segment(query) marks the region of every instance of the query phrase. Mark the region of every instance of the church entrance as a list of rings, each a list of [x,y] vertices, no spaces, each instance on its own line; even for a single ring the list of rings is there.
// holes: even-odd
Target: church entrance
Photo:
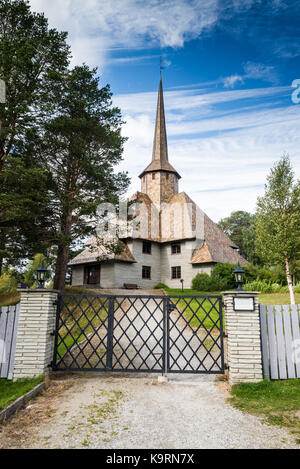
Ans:
[[[99,264],[97,265],[86,266],[84,272],[84,284],[87,285],[100,285],[100,266]]]
[[[187,296],[89,295],[75,295],[61,294],[58,299],[54,357],[52,364],[53,370],[139,372],[172,373],[203,373],[224,374],[223,322],[221,296]]]

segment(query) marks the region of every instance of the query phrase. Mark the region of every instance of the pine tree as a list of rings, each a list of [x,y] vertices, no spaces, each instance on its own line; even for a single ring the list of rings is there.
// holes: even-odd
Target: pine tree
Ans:
[[[51,112],[52,106],[60,86],[59,78],[68,65],[70,52],[66,40],[67,34],[58,32],[54,29],[49,29],[47,20],[44,15],[31,12],[29,2],[22,0],[0,0],[0,79],[6,83],[6,103],[0,103],[0,274],[4,258],[17,260],[21,256],[25,257],[39,238],[39,231],[35,229],[35,225],[43,225],[42,216],[42,205],[46,191],[44,184],[48,175],[43,173],[43,169],[35,154],[29,154],[30,143],[38,131],[41,120]],[[39,185],[33,181],[40,181]]]
[[[44,130],[37,149],[39,157],[52,176],[51,190],[52,194],[52,207],[54,236],[57,247],[57,257],[54,284],[54,289],[64,290],[69,252],[71,243],[76,239],[85,237],[95,229],[95,220],[97,207],[102,202],[116,203],[119,196],[127,189],[129,182],[127,173],[114,174],[114,168],[122,160],[123,145],[125,140],[121,135],[121,128],[122,122],[120,110],[112,106],[110,86],[100,87],[96,69],[91,70],[88,66],[84,65],[75,68],[65,73],[62,79],[62,85],[59,96],[57,96],[55,117],[44,125]]]

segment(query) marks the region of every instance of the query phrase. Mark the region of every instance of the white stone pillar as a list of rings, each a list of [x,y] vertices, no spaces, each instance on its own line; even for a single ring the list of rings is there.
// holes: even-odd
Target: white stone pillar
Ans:
[[[19,290],[21,293],[21,299],[18,325],[13,379],[29,378],[47,374],[49,370],[49,366],[53,358],[54,335],[50,335],[55,331],[56,315],[56,307],[55,303],[58,296],[58,291],[42,289],[32,290]]]
[[[260,321],[258,299],[258,292],[252,292],[237,291],[233,292],[224,292],[223,295],[225,307],[225,327],[228,338],[227,355],[227,361],[229,369],[229,383],[231,385],[242,382],[258,382],[263,379],[261,341],[260,330]]]

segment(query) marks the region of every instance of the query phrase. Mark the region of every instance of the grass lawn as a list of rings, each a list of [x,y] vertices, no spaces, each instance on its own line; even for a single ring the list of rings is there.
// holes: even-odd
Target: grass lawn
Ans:
[[[15,382],[4,379],[0,379],[0,411],[7,407],[10,403],[14,402],[16,399],[25,394],[36,386],[43,381],[43,377],[39,377],[31,379],[24,379],[15,381]]]
[[[95,330],[107,319],[108,300],[89,297],[85,298],[81,297],[64,296],[64,306],[61,312],[61,317],[65,323],[65,324],[61,326],[59,331],[60,337],[58,340],[58,359],[64,355],[74,344],[83,341],[90,334],[95,332]],[[69,288],[66,291],[67,294],[80,294],[84,293],[87,295],[94,293],[88,290]],[[64,342],[60,339],[62,338]]]
[[[200,309],[198,301],[193,300],[188,307],[186,301],[182,300],[178,304],[182,312],[183,311],[186,318],[193,327],[197,328],[203,320],[210,309],[211,305],[209,301],[205,301]],[[290,304],[290,298],[288,293],[259,294],[259,302],[268,305]],[[165,290],[168,295],[198,295],[211,296],[220,295],[220,292],[201,292],[190,289],[183,289],[166,288]],[[213,321],[216,322],[219,318],[218,313],[214,308],[210,314],[211,320],[208,316],[204,321],[204,327],[208,328],[208,329],[213,327]],[[300,293],[295,293],[296,303],[300,303]]]
[[[266,294],[261,294],[259,295],[259,299],[260,303],[262,303],[266,305],[273,305],[290,304],[290,297],[288,293],[264,293]],[[295,293],[295,300],[297,304],[300,304],[300,293]]]
[[[232,386],[232,397],[228,400],[233,406],[241,410],[257,416],[265,417],[269,424],[274,424],[289,428],[295,435],[296,440],[300,445],[300,379],[294,379],[292,380],[285,380],[269,381],[265,380],[259,383],[243,383]]]
[[[196,328],[200,326],[200,325],[208,329],[212,329],[215,322],[219,328],[219,321],[218,302],[215,309],[213,305],[216,301],[216,299],[206,300],[202,301],[200,297],[198,300],[192,300],[189,304],[189,299],[185,300],[180,300],[178,304],[179,308],[183,312],[185,317],[189,322],[192,327]],[[174,289],[168,288],[165,290],[170,296],[175,295],[184,295],[197,296],[201,295],[208,296],[214,296],[221,294],[218,292],[199,292],[195,290],[185,288],[183,292],[182,289]],[[173,301],[176,305],[177,301],[174,297]],[[209,313],[209,316],[206,315]]]

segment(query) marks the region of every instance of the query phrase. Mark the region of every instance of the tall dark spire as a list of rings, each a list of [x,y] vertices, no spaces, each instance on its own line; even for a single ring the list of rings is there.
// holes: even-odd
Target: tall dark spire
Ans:
[[[165,117],[164,102],[162,82],[162,78],[160,75],[160,80],[158,98],[156,118],[155,133],[154,139],[153,150],[152,161],[160,161],[164,160],[168,161],[168,152],[167,141],[166,126]]]
[[[158,97],[156,118],[155,129],[154,141],[153,146],[152,161],[150,165],[146,168],[140,176],[141,178],[146,173],[157,171],[165,171],[175,173],[179,179],[180,177],[176,170],[172,167],[168,161],[168,152],[167,137],[165,117],[164,102],[162,80],[161,73],[160,75],[160,79]]]

